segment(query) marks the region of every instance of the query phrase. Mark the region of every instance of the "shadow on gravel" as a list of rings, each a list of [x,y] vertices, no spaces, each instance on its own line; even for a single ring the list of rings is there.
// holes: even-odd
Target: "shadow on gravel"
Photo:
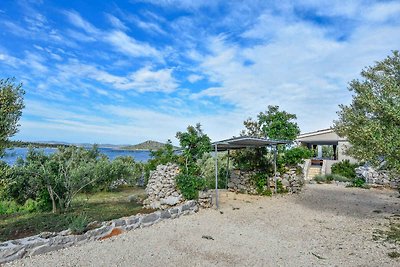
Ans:
[[[344,188],[340,186],[332,185],[306,185],[306,188],[298,198],[296,198],[295,202],[308,208],[320,211],[327,211],[337,215],[359,217],[357,218],[375,217],[385,215],[400,214],[400,200],[396,191],[384,191],[349,188]]]

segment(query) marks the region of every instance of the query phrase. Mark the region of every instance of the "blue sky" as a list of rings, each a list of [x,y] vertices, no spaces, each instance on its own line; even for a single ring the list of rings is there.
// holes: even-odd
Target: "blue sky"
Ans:
[[[203,125],[204,131],[214,140],[238,135],[243,126],[243,120],[255,116],[269,105],[279,105],[281,109],[296,114],[302,132],[330,127],[340,103],[349,104],[352,95],[347,89],[348,81],[358,77],[362,68],[382,59],[400,47],[400,1],[318,1],[314,0],[290,1],[187,1],[163,0],[99,1],[1,0],[0,5],[0,78],[13,77],[24,84],[26,105],[20,123],[20,131],[13,139],[36,141],[55,140],[59,141],[121,144],[136,143],[151,139],[161,141],[172,139],[176,144],[175,133],[199,122]]]

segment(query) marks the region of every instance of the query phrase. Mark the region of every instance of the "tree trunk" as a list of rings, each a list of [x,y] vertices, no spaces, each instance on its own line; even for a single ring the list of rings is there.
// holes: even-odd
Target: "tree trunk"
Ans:
[[[54,197],[53,191],[51,186],[47,186],[48,191],[52,202],[52,213],[56,213],[57,209],[56,207],[56,203]]]

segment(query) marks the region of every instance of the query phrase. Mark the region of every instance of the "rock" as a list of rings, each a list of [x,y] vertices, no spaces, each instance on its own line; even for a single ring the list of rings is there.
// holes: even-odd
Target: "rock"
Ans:
[[[179,197],[170,196],[161,200],[161,204],[165,204],[171,206],[173,206],[177,204],[181,201],[181,198]]]
[[[116,227],[125,226],[126,224],[125,220],[121,219],[118,219],[113,221],[115,226]]]
[[[39,234],[39,237],[46,239],[51,238],[49,237],[53,237],[57,235],[57,233],[53,232],[43,232]]]
[[[152,213],[144,217],[143,217],[141,221],[142,225],[145,224],[145,225],[152,224],[160,218],[160,214],[156,212],[154,213]]]
[[[166,211],[161,211],[160,216],[161,219],[167,219],[171,218],[171,215],[168,210]]]

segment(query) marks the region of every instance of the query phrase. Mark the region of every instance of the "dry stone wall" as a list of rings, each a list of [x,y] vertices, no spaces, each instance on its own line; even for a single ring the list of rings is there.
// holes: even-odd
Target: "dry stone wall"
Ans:
[[[199,209],[197,202],[193,201],[188,201],[181,205],[168,209],[147,214],[138,214],[130,217],[126,217],[106,222],[99,223],[98,228],[92,229],[81,235],[73,235],[69,229],[61,232],[46,232],[33,236],[20,239],[7,241],[0,244],[0,265],[4,263],[25,257],[32,256],[58,250],[72,246],[79,245],[91,241],[104,239],[121,233],[139,228],[147,227],[166,219],[174,219],[179,217],[197,212]]]
[[[303,186],[305,182],[304,176],[303,173],[298,173],[298,169],[294,168],[290,169],[280,177],[283,187],[289,191],[289,193],[296,193],[300,191]]]
[[[363,178],[367,184],[382,186],[387,186],[393,188],[399,188],[400,182],[400,177],[395,178],[391,177],[390,178],[390,173],[386,171],[379,171],[370,166],[366,165],[362,166],[360,166],[355,169],[357,176]]]
[[[146,187],[146,191],[148,198],[144,202],[145,207],[155,209],[167,209],[180,203],[183,201],[183,196],[177,188],[175,179],[179,172],[179,167],[175,164],[169,163],[165,165],[161,165],[157,166],[156,170],[151,173]]]
[[[257,191],[256,186],[254,182],[253,176],[255,175],[255,172],[249,171],[244,171],[236,169],[231,172],[230,178],[228,184],[228,189],[231,191],[241,193],[253,194],[257,194]]]
[[[257,188],[253,178],[256,173],[254,171],[250,171],[233,170],[228,184],[228,189],[235,192],[253,194],[257,194]],[[302,173],[298,173],[297,169],[293,168],[288,170],[287,172],[281,175],[277,172],[277,180],[282,182],[283,188],[290,193],[295,193],[299,192],[304,184],[304,177]],[[275,180],[272,176],[269,180],[269,183],[271,191],[274,191],[275,187]]]

